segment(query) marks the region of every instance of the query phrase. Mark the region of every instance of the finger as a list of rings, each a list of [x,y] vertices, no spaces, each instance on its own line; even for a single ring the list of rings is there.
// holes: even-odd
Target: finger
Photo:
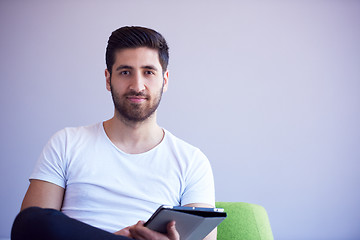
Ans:
[[[113,234],[118,235],[125,236],[129,238],[132,238],[132,236],[129,230],[131,226],[130,226],[128,227],[127,227],[116,232]]]
[[[133,238],[137,240],[143,240],[150,239],[149,234],[147,230],[150,230],[143,226],[144,224],[144,222],[143,221],[139,221],[139,222],[130,228],[129,230]]]
[[[172,221],[168,223],[167,228],[167,235],[170,240],[179,240],[180,238],[179,234],[176,229],[176,225],[175,221]]]

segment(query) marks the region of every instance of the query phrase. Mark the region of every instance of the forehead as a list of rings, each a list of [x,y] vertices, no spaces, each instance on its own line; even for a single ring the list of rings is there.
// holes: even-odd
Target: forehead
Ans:
[[[161,65],[159,59],[159,55],[157,50],[146,47],[140,47],[138,48],[131,48],[121,49],[115,52],[115,58],[114,67],[121,65],[127,65],[135,67],[140,67],[146,65],[155,65],[160,67],[161,69]]]

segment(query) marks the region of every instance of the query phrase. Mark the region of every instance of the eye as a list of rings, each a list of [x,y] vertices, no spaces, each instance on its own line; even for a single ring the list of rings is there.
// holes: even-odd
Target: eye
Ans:
[[[146,73],[144,74],[148,75],[152,75],[156,74],[152,71],[149,70],[144,72]]]
[[[121,70],[120,75],[129,75],[130,73],[130,71],[122,71]]]

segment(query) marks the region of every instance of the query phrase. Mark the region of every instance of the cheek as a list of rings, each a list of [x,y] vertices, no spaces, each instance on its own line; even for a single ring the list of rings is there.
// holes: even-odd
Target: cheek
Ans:
[[[117,81],[116,79],[112,79],[110,83],[110,81],[107,82],[107,88],[110,92],[112,90],[118,93],[123,92],[123,89],[125,89],[124,83],[123,85],[121,81]]]
[[[154,91],[158,91],[158,89],[162,89],[164,86],[164,89],[168,87],[167,86],[164,82],[163,79],[157,79],[157,80],[152,82],[151,87]]]

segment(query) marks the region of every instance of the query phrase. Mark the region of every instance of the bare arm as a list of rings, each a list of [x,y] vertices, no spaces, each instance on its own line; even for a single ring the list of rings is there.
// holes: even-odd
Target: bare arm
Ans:
[[[194,203],[185,205],[187,207],[201,207],[210,208],[214,208],[214,206],[207,204],[197,203]],[[216,240],[217,238],[217,228],[216,228],[210,233],[209,234],[209,235],[202,240]]]
[[[44,208],[50,208],[60,210],[63,202],[64,192],[65,194],[65,189],[59,186],[49,182],[38,180],[31,180],[29,187],[22,203],[21,210],[30,207],[34,206]]]

